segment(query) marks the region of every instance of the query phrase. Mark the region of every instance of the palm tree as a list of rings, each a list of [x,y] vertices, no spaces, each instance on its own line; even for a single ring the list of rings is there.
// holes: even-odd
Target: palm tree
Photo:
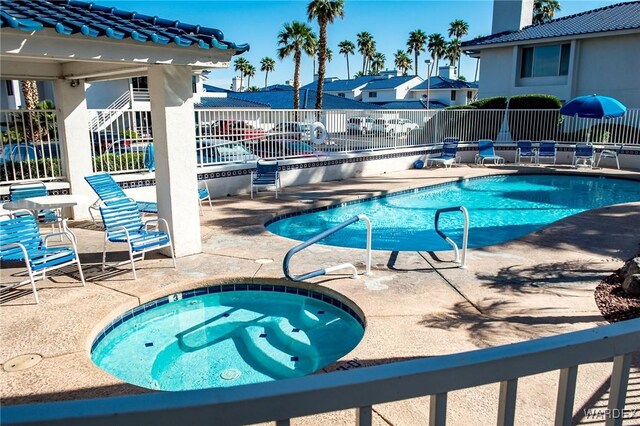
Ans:
[[[246,69],[249,64],[249,63],[245,58],[239,57],[241,58],[237,58],[234,62],[234,70],[240,72],[240,91],[242,91],[243,85],[243,78],[245,74]]]
[[[247,82],[247,86],[250,87],[250,82],[252,77],[254,77],[256,72],[256,68],[253,65],[249,64],[248,64],[245,70],[245,75],[248,77]]]
[[[410,32],[408,41],[407,42],[407,53],[414,53],[415,75],[418,75],[418,58],[421,52],[425,52],[425,45],[427,42],[427,35],[420,29]]]
[[[261,67],[260,71],[265,72],[265,82],[264,87],[267,87],[268,76],[269,72],[273,72],[275,69],[275,60],[269,57],[264,57],[260,62]]]
[[[459,39],[455,38],[446,44],[446,51],[445,56],[450,62],[450,66],[455,66],[456,61],[458,60],[461,54],[461,43]]]
[[[315,80],[316,74],[316,56],[318,53],[318,42],[314,35],[314,42],[309,53],[312,59],[313,67],[313,76]]]
[[[344,55],[346,59],[347,67],[347,79],[350,79],[349,56],[349,55],[353,55],[355,51],[355,46],[352,42],[348,40],[344,40],[338,44],[339,49],[339,54]]]
[[[372,56],[371,61],[371,70],[373,74],[379,74],[380,70],[384,68],[386,59],[385,55],[379,52],[375,52]]]
[[[535,0],[533,4],[533,24],[540,24],[552,20],[556,11],[562,11],[558,0]]]
[[[333,57],[333,53],[331,49],[327,48],[326,51],[326,61],[328,62],[332,62]]]
[[[434,33],[428,36],[428,51],[430,52],[431,56],[435,63],[436,72],[438,72],[439,60],[440,58],[445,56],[446,52],[446,41],[440,33]]]
[[[303,51],[308,54],[312,51],[315,40],[315,35],[310,27],[305,23],[297,21],[284,24],[283,28],[278,35],[278,55],[281,60],[293,54],[294,60],[294,88],[293,92],[294,98],[294,109],[299,109],[300,66],[301,58]]]
[[[358,71],[353,75],[354,79],[359,78],[365,76],[365,75],[362,71]]]
[[[401,50],[397,50],[397,51],[394,55],[395,60],[394,61],[395,68],[401,71],[403,75],[407,75],[407,71],[411,69],[411,59],[405,51]]]
[[[449,32],[448,30],[449,37],[453,37],[457,39],[460,39],[469,33],[469,27],[468,23],[463,20],[458,19],[451,22],[450,25]],[[460,61],[462,56],[461,54],[458,58],[457,71],[457,75],[460,76]]]
[[[322,109],[323,86],[326,70],[327,48],[327,25],[333,23],[335,19],[344,17],[344,0],[311,0],[307,7],[307,16],[309,21],[316,19],[319,25],[318,56],[318,76],[317,93],[315,109]]]
[[[362,32],[357,34],[357,43],[359,51],[362,55],[363,59],[363,64],[362,73],[366,74],[368,67],[369,62],[373,55],[376,51],[376,44],[371,34],[367,32]]]

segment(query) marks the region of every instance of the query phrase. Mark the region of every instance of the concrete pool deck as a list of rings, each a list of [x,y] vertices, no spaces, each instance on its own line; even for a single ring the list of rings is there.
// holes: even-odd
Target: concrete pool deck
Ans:
[[[322,371],[330,371],[478,349],[593,327],[605,323],[594,301],[593,290],[601,280],[623,265],[622,261],[638,253],[640,203],[629,203],[586,212],[560,221],[520,239],[499,245],[469,250],[467,270],[456,268],[452,263],[436,259],[451,259],[452,252],[373,252],[373,275],[354,280],[340,274],[317,278],[310,282],[335,290],[356,303],[364,312],[368,326],[362,341],[351,353]],[[88,221],[70,224],[77,237],[87,285],[83,288],[72,268],[37,283],[41,304],[35,305],[29,286],[2,293],[0,332],[0,361],[5,368],[7,361],[24,354],[39,354],[43,360],[31,368],[13,372],[0,371],[1,397],[4,405],[139,393],[149,391],[122,382],[94,366],[89,358],[90,343],[102,327],[121,312],[158,297],[216,282],[250,282],[282,278],[282,258],[297,242],[268,233],[263,225],[267,220],[285,213],[468,177],[523,172],[593,173],[564,167],[465,167],[424,169],[286,188],[277,201],[271,192],[260,193],[253,201],[248,195],[214,200],[213,212],[207,207],[201,221],[203,253],[178,259],[178,269],[171,268],[171,261],[158,254],[136,265],[140,278],[135,282],[128,266],[100,271],[103,232]],[[553,424],[558,373],[552,372],[519,380],[516,424]],[[448,424],[477,424],[496,423],[498,384],[449,393]],[[593,423],[593,419],[586,419],[583,408],[605,408],[611,363],[603,362],[580,367],[573,421]],[[365,251],[315,245],[295,256],[291,269],[298,273],[351,260],[362,270]],[[429,398],[418,399],[374,406],[374,424],[424,424],[428,420]],[[355,424],[354,410],[293,420],[295,424]],[[640,409],[640,360],[636,359],[631,373],[627,409]],[[640,180],[640,173],[597,168],[593,174]],[[0,275],[1,282],[15,282],[22,268],[3,268]],[[122,246],[112,245],[109,258],[127,258]]]

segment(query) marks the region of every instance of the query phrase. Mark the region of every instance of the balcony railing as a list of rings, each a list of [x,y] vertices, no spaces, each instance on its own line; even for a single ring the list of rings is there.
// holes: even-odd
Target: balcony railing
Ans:
[[[276,421],[276,425],[289,425],[291,418],[356,408],[356,425],[372,425],[374,405],[430,396],[429,425],[445,425],[448,408],[448,392],[495,383],[501,383],[497,400],[497,425],[515,425],[518,380],[523,377],[559,370],[556,405],[552,413],[540,413],[540,419],[554,417],[556,425],[570,425],[573,417],[579,365],[613,359],[607,409],[600,410],[606,418],[606,425],[622,425],[623,416],[638,415],[635,410],[625,408],[632,354],[640,350],[640,318],[619,323],[551,337],[462,353],[420,359],[280,381],[277,385],[268,383],[219,389],[161,393],[46,404],[3,407],[3,421],[9,424],[36,425],[75,425],[116,424],[125,426],[142,424],[201,424],[234,425]],[[469,412],[469,419],[474,418],[471,407],[456,407]]]

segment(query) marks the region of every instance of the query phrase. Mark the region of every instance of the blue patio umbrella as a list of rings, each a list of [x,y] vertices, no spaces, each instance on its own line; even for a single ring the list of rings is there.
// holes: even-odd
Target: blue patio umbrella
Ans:
[[[596,119],[622,117],[626,111],[626,107],[616,99],[610,97],[594,95],[580,96],[575,98],[564,104],[560,111],[561,115],[572,116],[576,116],[586,118],[598,118]]]
[[[145,146],[144,159],[144,166],[151,172],[155,170],[155,158],[154,147],[153,143],[148,143],[146,147]]]

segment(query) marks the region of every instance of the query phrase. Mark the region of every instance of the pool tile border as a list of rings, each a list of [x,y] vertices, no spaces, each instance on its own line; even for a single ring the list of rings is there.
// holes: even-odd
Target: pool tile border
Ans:
[[[287,285],[238,283],[236,284],[223,284],[189,290],[161,297],[126,311],[113,320],[99,332],[92,342],[90,350],[90,355],[98,345],[108,334],[127,321],[135,317],[160,306],[177,301],[207,294],[211,294],[236,291],[256,291],[277,292],[289,294],[293,294],[315,299],[336,307],[347,313],[352,317],[365,329],[365,322],[351,307],[337,299],[321,292]]]

